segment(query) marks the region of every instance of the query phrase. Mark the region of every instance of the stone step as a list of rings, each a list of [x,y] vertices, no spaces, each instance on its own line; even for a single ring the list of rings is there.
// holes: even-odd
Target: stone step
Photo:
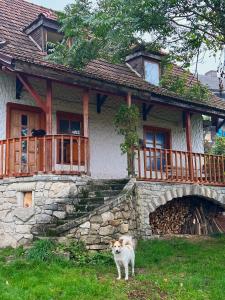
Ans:
[[[88,198],[97,197],[112,197],[117,195],[122,191],[120,190],[102,190],[104,191],[90,192],[88,194]],[[78,196],[80,199],[79,195]]]
[[[76,205],[75,210],[75,212],[80,212],[81,210],[81,212],[85,211],[88,212],[92,211],[96,208],[100,206],[101,204],[100,205],[96,204],[83,204],[85,205],[81,204],[77,204],[79,205]]]
[[[93,192],[109,190],[119,190],[121,191],[124,187],[126,185],[122,184],[111,184],[113,185],[105,184],[100,184],[102,183],[99,184],[89,185],[85,187],[85,191],[86,190],[90,192]],[[82,195],[82,192],[81,193]]]
[[[93,197],[91,198],[82,198],[78,199],[78,203],[73,206],[75,206],[79,204],[95,204],[95,203],[99,204],[103,204],[104,202],[104,197]]]

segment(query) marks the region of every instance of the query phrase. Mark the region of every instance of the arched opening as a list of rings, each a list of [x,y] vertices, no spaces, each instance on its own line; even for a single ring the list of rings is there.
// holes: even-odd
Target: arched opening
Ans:
[[[165,204],[160,206],[153,212],[149,214],[149,223],[153,234],[158,234],[162,235],[169,234],[181,234],[202,235],[206,235],[216,233],[225,233],[225,210],[219,203],[201,196],[195,196],[184,196],[180,198],[176,198],[169,201]]]

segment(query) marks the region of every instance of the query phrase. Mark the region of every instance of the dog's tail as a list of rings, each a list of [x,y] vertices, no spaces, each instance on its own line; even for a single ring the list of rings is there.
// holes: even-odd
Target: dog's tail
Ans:
[[[125,236],[121,236],[119,240],[123,242],[122,243],[125,247],[125,245],[129,245],[132,246],[133,249],[137,248],[136,247],[136,242],[133,238],[132,236],[124,235]]]

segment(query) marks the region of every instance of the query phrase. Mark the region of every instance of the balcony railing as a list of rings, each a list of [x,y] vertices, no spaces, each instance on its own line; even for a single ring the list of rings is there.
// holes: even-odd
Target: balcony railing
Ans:
[[[187,182],[212,185],[225,185],[225,157],[206,154],[188,152],[171,150],[150,148],[143,147],[135,150],[136,153],[134,166],[136,174],[139,180],[159,181],[178,182]]]
[[[88,139],[80,136],[66,135],[48,135],[43,137],[35,137],[31,136],[18,138],[14,138],[0,141],[0,178],[14,176],[12,177],[30,176],[36,174],[80,174],[88,172],[89,153],[88,149]]]

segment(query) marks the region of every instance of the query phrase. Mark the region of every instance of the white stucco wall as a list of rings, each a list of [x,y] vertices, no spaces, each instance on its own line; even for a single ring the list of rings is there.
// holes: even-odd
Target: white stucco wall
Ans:
[[[90,130],[90,167],[92,177],[99,178],[121,178],[126,177],[127,173],[126,169],[127,165],[126,156],[121,154],[119,145],[122,141],[121,136],[117,135],[113,126],[113,118],[120,104],[123,100],[113,97],[109,97],[103,106],[101,114],[97,114],[96,109],[96,100],[95,95],[92,95],[89,108],[90,112],[89,126]],[[186,151],[185,131],[182,127],[182,112],[170,109],[155,106],[151,111],[147,121],[143,122],[140,115],[140,125],[139,132],[140,138],[143,138],[143,126],[148,125],[166,128],[171,128],[172,138],[172,149]],[[26,91],[22,91],[22,96],[20,100],[16,100],[15,76],[10,75],[0,72],[0,139],[4,139],[6,131],[6,103],[11,102],[37,106],[34,101]],[[82,92],[75,88],[70,87],[57,84],[53,85],[53,133],[56,133],[56,111],[61,111],[77,113],[82,113]],[[194,152],[204,152],[203,141],[203,134],[202,119],[201,115],[192,115],[192,140]],[[41,96],[45,97],[44,81],[40,80],[31,80],[32,83]]]

